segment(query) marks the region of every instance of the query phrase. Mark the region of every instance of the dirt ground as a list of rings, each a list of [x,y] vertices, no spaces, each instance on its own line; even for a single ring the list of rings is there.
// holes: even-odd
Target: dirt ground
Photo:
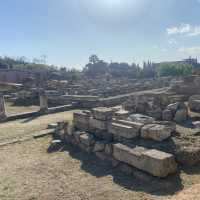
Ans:
[[[46,129],[49,123],[55,123],[61,121],[68,121],[72,120],[73,112],[74,111],[66,111],[68,112],[64,112],[47,115],[37,117],[22,119],[8,122],[4,123],[0,123],[0,143],[13,138],[23,137],[23,136],[31,134],[34,132],[40,131]]]
[[[191,189],[187,190],[194,184],[200,184],[200,172],[199,167],[185,171],[181,171],[180,180],[176,178],[173,183],[173,178],[169,178],[171,185],[167,181],[165,187],[161,189],[160,185],[155,183],[143,183],[133,177],[129,177],[121,173],[102,162],[95,157],[87,154],[74,147],[68,145],[61,152],[47,153],[47,152],[51,139],[50,137],[45,137],[41,139],[33,140],[6,146],[0,148],[0,200],[61,200],[65,199],[70,200],[114,200],[118,199],[125,200],[150,200],[171,199],[176,200],[176,194],[177,192],[177,200],[181,200],[180,195],[188,195],[188,190],[191,194]],[[198,195],[197,189],[195,187],[196,195]],[[176,182],[181,182],[178,187]],[[184,188],[183,192],[179,192]]]
[[[125,200],[161,200],[165,199],[180,200],[190,199],[191,200],[199,200],[200,176],[200,165],[194,167],[184,168],[180,168],[179,173],[170,177],[165,181],[142,182],[134,177],[127,176],[91,155],[89,155],[69,145],[64,146],[63,150],[59,152],[48,153],[47,150],[51,141],[51,137],[49,136],[37,140],[33,139],[15,144],[10,144],[6,146],[0,147],[0,200],[61,200],[65,199],[70,200],[114,200],[118,199]],[[65,120],[72,120],[73,111],[60,113],[14,121],[0,124],[0,142],[9,140],[13,138],[21,137],[45,129],[49,123],[53,123]]]
[[[6,101],[5,100],[6,111],[7,115],[11,115],[16,114],[28,112],[38,111],[40,107],[35,105],[29,106],[16,106],[12,104],[14,103]]]

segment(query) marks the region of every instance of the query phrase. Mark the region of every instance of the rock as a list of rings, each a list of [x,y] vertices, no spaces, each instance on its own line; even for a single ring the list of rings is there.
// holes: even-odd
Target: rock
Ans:
[[[114,135],[129,139],[132,139],[138,136],[139,135],[139,131],[138,130],[133,128],[133,127],[121,124],[115,123],[110,123],[108,130],[108,131]]]
[[[96,152],[100,152],[104,151],[106,143],[105,145],[105,142],[97,141],[94,146],[94,147],[93,151]]]
[[[177,161],[185,165],[192,166],[198,163],[199,161],[200,163],[200,147],[184,147],[186,148],[182,148],[176,153],[176,157]]]
[[[156,120],[152,117],[146,116],[147,115],[137,114],[133,114],[129,116],[128,119],[129,120],[134,122],[138,122],[143,124],[147,124],[152,123]]]
[[[194,127],[198,129],[200,129],[200,121],[197,121],[193,122]]]
[[[195,96],[191,96],[189,99],[189,105],[188,103],[190,110],[198,112],[200,112],[200,95],[193,95]]]
[[[80,143],[80,136],[83,134],[85,134],[85,132],[77,131],[75,131],[73,135],[77,143]]]
[[[95,141],[94,142],[94,138],[91,134],[87,133],[83,133],[85,134],[81,134],[80,137],[80,142],[85,145],[87,146],[91,146],[94,145]]]
[[[119,143],[113,145],[113,154],[114,158],[122,162],[124,162],[132,166],[149,173],[153,175],[154,176],[161,177],[165,177],[170,174],[175,173],[177,169],[177,165],[175,161],[174,156],[171,154],[166,153],[155,149],[151,150],[145,149],[147,148],[139,147],[131,148],[126,146]]]
[[[186,109],[181,109],[177,111],[175,115],[174,120],[176,123],[181,123],[185,122],[188,118],[188,110]]]
[[[129,111],[127,111],[122,109],[117,111],[114,113],[114,116],[118,119],[126,119],[129,115]]]
[[[86,113],[82,111],[80,112],[75,112],[74,115],[73,120],[75,128],[79,129],[80,130],[87,131],[89,128],[89,122],[90,116]]]
[[[173,112],[171,110],[165,109],[162,114],[162,120],[167,121],[172,121],[174,117],[173,116]]]
[[[172,132],[172,129],[171,129],[167,126],[159,124],[149,124],[142,127],[141,132],[141,137],[145,139],[151,139],[157,141],[162,141],[170,137]]]
[[[108,155],[112,155],[113,151],[113,149],[112,144],[106,144],[105,147],[105,153]]]
[[[62,147],[62,141],[60,140],[52,140],[52,141],[49,147],[48,148],[47,152],[49,153],[59,151]]]
[[[103,130],[107,130],[108,122],[107,121],[103,121],[92,118],[90,118],[89,121],[89,126],[90,130],[96,129]]]
[[[50,123],[52,124],[48,124],[48,129],[55,129],[57,127],[57,123]]]
[[[124,163],[120,163],[118,167],[120,171],[127,175],[132,175],[133,173],[133,167],[129,166],[129,165]]]
[[[113,115],[113,110],[110,108],[103,107],[100,107],[92,109],[92,112],[93,116],[95,119],[104,121],[111,120]]]
[[[171,111],[173,114],[174,115],[179,108],[180,104],[181,103],[178,102],[168,105],[166,109]]]

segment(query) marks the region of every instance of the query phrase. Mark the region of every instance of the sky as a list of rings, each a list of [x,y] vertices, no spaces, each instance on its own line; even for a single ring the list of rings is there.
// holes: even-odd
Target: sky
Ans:
[[[116,62],[140,63],[145,60],[150,60],[156,62],[165,61],[180,60],[192,56],[200,59],[200,0],[0,0],[0,56],[6,56],[17,57],[24,56],[30,59],[43,55],[47,55],[47,63],[65,67],[81,69],[88,61],[88,57],[92,54],[97,54],[99,58],[109,62],[111,61]]]

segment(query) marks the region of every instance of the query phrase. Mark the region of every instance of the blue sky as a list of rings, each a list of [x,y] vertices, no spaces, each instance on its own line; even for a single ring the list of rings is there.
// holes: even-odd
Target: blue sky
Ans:
[[[47,55],[47,63],[63,66],[81,68],[87,63],[89,55],[96,54],[101,58],[107,61],[135,62],[140,63],[144,60],[161,61],[182,59],[191,55],[200,59],[200,0],[1,0],[0,5],[0,55],[17,56],[25,56],[31,59],[35,57],[39,57],[44,54]]]

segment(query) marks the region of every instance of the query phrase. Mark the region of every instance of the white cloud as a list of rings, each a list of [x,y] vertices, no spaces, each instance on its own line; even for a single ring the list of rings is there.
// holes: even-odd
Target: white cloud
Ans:
[[[193,47],[182,47],[177,50],[180,52],[185,53],[190,55],[199,54],[200,52],[200,46],[195,46]]]
[[[178,26],[170,27],[166,29],[167,34],[170,35],[179,35],[192,36],[196,36],[200,35],[200,26],[193,26],[189,24],[182,23]]]

